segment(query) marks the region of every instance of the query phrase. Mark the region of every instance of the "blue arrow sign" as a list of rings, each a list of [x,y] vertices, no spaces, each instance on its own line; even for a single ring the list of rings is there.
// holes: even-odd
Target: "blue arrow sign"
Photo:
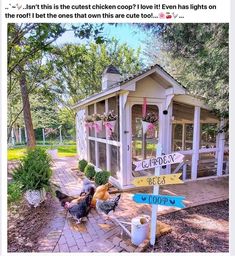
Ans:
[[[160,205],[176,207],[181,208],[185,208],[185,206],[182,201],[183,200],[186,198],[182,196],[173,196],[163,195],[145,194],[136,194],[133,196],[133,200],[137,203],[148,204]]]

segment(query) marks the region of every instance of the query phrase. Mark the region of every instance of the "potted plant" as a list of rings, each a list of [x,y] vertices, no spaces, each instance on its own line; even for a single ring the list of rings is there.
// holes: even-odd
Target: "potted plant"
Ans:
[[[45,136],[48,137],[50,136],[50,147],[47,151],[47,153],[53,158],[51,159],[56,159],[58,156],[58,150],[55,145],[54,140],[52,140],[53,136],[55,136],[57,133],[57,129],[50,128],[46,128],[45,131]]]
[[[104,125],[106,128],[108,135],[108,137],[110,137],[114,131],[117,118],[117,115],[113,113],[115,112],[113,110],[108,113],[104,113]]]
[[[86,167],[88,163],[85,159],[81,159],[80,161],[79,159],[79,170],[82,172],[84,172],[85,168]]]
[[[97,114],[93,114],[92,116],[93,124],[94,129],[95,127],[96,132],[100,132],[102,129],[102,124],[104,117],[103,115],[99,114],[95,113]]]
[[[158,116],[153,112],[148,112],[142,119],[143,134],[144,134],[149,130],[153,130],[155,127],[158,120]]]
[[[91,180],[95,175],[96,174],[95,167],[93,165],[89,164],[85,167],[84,172],[85,176],[89,179]]]
[[[88,115],[87,117],[86,115],[84,122],[85,120],[85,127],[88,128],[88,129],[93,127],[93,123],[94,123],[92,116]]]
[[[13,175],[13,180],[20,182],[22,185],[22,190],[25,194],[25,197],[30,205],[37,207],[41,202],[45,200],[46,196],[46,191],[50,190],[50,179],[52,175],[52,171],[51,167],[52,161],[51,157],[47,154],[45,150],[41,148],[35,148],[29,150],[26,156],[20,161],[20,165],[14,170]]]
[[[109,178],[111,175],[111,173],[109,171],[103,170],[99,172],[96,172],[95,176],[94,178],[95,182],[98,186],[103,185],[107,183],[108,183],[109,179]]]

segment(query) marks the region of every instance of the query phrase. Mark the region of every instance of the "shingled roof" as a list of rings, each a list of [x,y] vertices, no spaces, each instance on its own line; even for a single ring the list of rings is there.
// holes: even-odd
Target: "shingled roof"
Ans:
[[[106,93],[109,91],[110,91],[116,87],[118,87],[122,90],[121,86],[126,84],[128,82],[146,73],[155,68],[159,68],[176,82],[178,85],[187,90],[183,85],[172,76],[162,67],[158,64],[156,64],[148,67],[135,74],[131,75],[126,78],[122,79],[121,81],[114,84],[110,87],[105,90],[98,93],[92,95],[78,102],[79,103],[75,105],[74,108],[78,105],[83,104],[81,103],[89,101],[95,98],[104,93]],[[117,68],[115,67],[111,64],[104,70],[103,75],[105,72],[109,73],[120,74]]]

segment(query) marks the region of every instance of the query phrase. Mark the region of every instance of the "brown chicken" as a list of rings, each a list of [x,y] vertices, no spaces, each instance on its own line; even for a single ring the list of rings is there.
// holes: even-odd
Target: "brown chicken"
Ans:
[[[98,187],[97,188],[92,200],[91,205],[92,207],[96,207],[96,200],[98,199],[104,201],[108,200],[110,196],[109,191],[108,193],[109,183],[108,183],[104,185],[102,185]]]

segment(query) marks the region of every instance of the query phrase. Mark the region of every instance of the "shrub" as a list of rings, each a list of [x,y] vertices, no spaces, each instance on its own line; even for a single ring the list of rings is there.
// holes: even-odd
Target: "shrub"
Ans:
[[[79,161],[79,170],[82,172],[84,172],[86,165],[87,167],[88,162],[84,159],[83,159]]]
[[[109,178],[111,175],[112,174],[108,171],[102,170],[104,171],[97,172],[94,179],[96,184],[98,185],[102,185],[106,184],[109,180]]]
[[[50,185],[50,179],[52,174],[51,163],[52,161],[50,156],[46,153],[44,149],[40,148],[36,148],[28,151],[27,155],[20,161],[20,165],[14,170],[13,175],[13,179],[16,181],[20,182],[22,185],[22,189],[23,191],[32,190],[39,190],[43,188],[47,190],[49,189]]]
[[[94,166],[89,164],[85,167],[84,173],[85,175],[88,179],[91,179],[95,176],[96,172]]]
[[[22,185],[19,181],[15,181],[11,183],[8,186],[8,195],[7,200],[8,198],[8,203],[11,203],[19,201],[22,197]]]

